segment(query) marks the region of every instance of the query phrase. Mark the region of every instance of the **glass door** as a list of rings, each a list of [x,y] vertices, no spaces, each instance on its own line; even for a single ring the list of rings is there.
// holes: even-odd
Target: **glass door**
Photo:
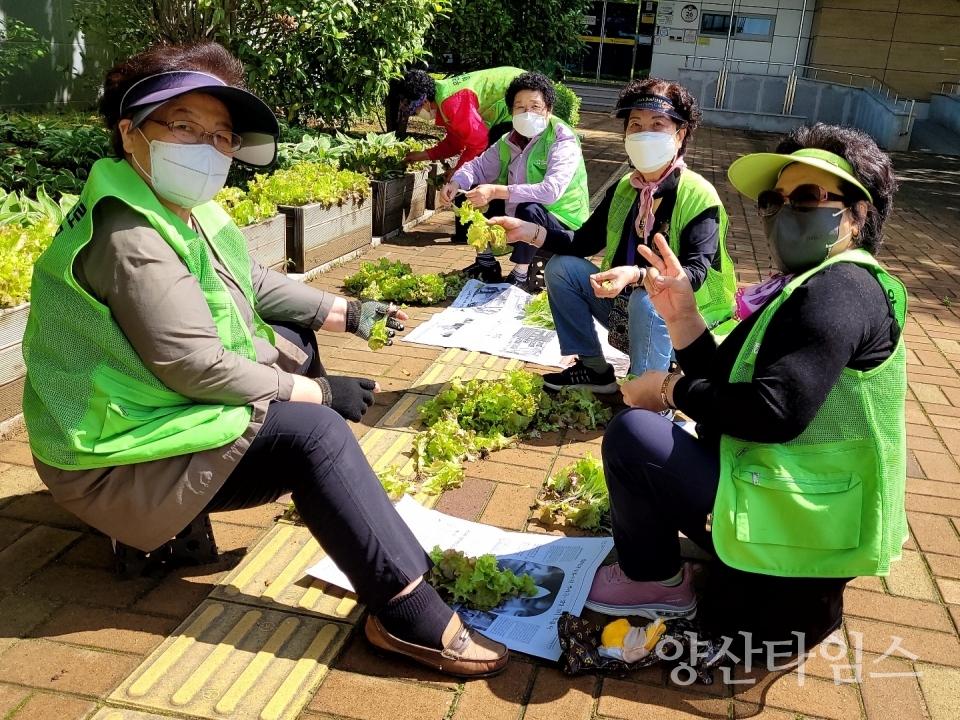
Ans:
[[[641,8],[644,3],[605,2],[601,51],[596,80],[628,80],[632,78]]]

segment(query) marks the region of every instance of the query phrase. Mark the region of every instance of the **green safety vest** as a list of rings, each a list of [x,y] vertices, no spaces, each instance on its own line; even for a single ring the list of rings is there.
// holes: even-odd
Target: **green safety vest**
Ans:
[[[891,561],[899,559],[908,531],[905,509],[906,455],[905,416],[906,354],[902,335],[893,354],[878,367],[863,373],[846,367],[808,428],[798,438],[782,444],[747,442],[723,434],[720,447],[720,480],[713,513],[712,535],[717,554],[725,564],[741,570],[785,577],[848,577],[888,574]],[[730,374],[730,383],[751,383],[755,361],[767,328],[778,308],[812,275],[837,262],[853,262],[870,270],[887,294],[901,329],[906,319],[907,295],[903,283],[887,273],[868,252],[860,249],[843,252],[793,279],[763,311],[742,348]]]
[[[244,432],[251,418],[252,407],[198,403],[166,387],[144,364],[107,308],[80,287],[73,274],[74,259],[92,237],[94,208],[105,197],[117,198],[128,205],[162,236],[198,280],[225,349],[256,362],[251,334],[231,295],[214,268],[206,241],[161,204],[150,188],[125,160],[103,159],[94,164],[78,202],[64,220],[49,248],[39,257],[33,272],[31,309],[23,341],[23,353],[27,370],[22,407],[33,454],[48,465],[69,470],[107,467],[155,460],[219,447],[235,440]],[[222,264],[238,283],[253,308],[255,299],[245,238],[223,210],[213,201],[194,209],[193,215]],[[256,316],[256,334],[274,343],[273,330]]]
[[[512,80],[526,71],[519,68],[504,66],[490,69],[476,71],[442,80],[436,80],[434,101],[438,104],[440,114],[445,123],[449,125],[451,120],[443,113],[442,103],[452,95],[464,89],[470,90],[478,97],[479,113],[488,129],[498,124],[511,121],[511,109],[506,107],[505,94]]]
[[[578,230],[590,215],[590,201],[587,174],[583,158],[581,153],[578,166],[571,181],[560,198],[545,208],[571,230]],[[556,124],[561,124],[568,128],[576,139],[577,135],[559,118],[551,117],[547,127],[536,140],[528,155],[526,171],[526,182],[532,184],[541,183],[546,175],[549,151],[556,140]],[[501,168],[498,183],[506,186],[508,179],[508,170],[512,152],[506,141],[509,133],[498,140]]]
[[[720,215],[720,230],[718,250],[719,270],[715,259],[713,266],[708,269],[705,281],[695,294],[698,308],[709,328],[715,328],[732,317],[734,312],[734,300],[737,288],[733,264],[726,250],[725,241],[728,225],[728,216],[714,187],[702,177],[688,168],[681,172],[677,190],[677,195],[671,218],[668,237],[671,250],[679,255],[679,241],[682,231],[688,223],[708,208],[717,207]],[[606,253],[601,266],[602,270],[609,270],[620,242],[629,213],[637,199],[638,192],[630,183],[631,175],[627,175],[619,181],[608,213]]]

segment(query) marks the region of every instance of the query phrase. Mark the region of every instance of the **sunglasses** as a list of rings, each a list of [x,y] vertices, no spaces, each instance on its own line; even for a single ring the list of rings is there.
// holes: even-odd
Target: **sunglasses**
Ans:
[[[818,208],[821,203],[829,201],[844,201],[844,195],[832,193],[815,184],[804,184],[797,187],[786,195],[775,189],[767,190],[760,193],[757,200],[758,211],[761,217],[770,217],[780,211],[786,201],[790,206],[794,211],[805,212]]]

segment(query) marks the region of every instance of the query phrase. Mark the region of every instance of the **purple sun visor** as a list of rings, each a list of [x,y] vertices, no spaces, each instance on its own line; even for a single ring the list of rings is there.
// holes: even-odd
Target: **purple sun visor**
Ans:
[[[120,118],[130,118],[135,129],[151,114],[168,101],[191,92],[198,92],[216,97],[228,108],[233,125],[233,131],[243,138],[243,146],[233,156],[236,161],[255,167],[267,167],[276,160],[279,126],[275,114],[260,98],[245,90],[228,85],[216,76],[197,71],[171,71],[143,78],[128,89],[121,102]]]

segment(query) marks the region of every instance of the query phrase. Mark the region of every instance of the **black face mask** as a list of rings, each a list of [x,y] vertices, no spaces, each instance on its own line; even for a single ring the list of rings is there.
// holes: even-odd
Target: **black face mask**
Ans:
[[[800,212],[784,206],[780,211],[771,216],[762,218],[763,230],[777,268],[784,274],[805,272],[825,261],[834,245],[848,238],[838,238],[844,209],[822,207]]]

